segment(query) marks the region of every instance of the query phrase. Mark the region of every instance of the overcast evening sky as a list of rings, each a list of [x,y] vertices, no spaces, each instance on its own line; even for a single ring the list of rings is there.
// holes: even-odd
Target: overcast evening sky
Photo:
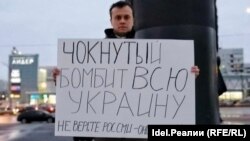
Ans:
[[[95,38],[97,39],[104,38],[104,34],[103,30],[106,28],[111,27],[109,20],[109,15],[108,11],[111,4],[118,0],[0,0],[0,55],[0,79],[7,80],[7,74],[8,56],[11,52],[13,45],[24,54],[39,54],[39,66],[56,66],[57,50],[57,38]],[[250,9],[247,13],[247,8],[250,7],[250,0],[217,0],[219,20],[219,43],[221,48],[244,48],[244,61],[250,63]]]

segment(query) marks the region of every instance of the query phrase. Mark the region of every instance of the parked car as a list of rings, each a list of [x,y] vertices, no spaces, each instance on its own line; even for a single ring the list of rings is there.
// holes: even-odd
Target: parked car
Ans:
[[[36,121],[40,122],[44,121],[47,121],[49,123],[53,123],[55,122],[55,118],[54,115],[51,114],[46,111],[40,110],[30,110],[23,112],[18,115],[17,117],[17,121],[21,122],[22,123],[28,123]]]

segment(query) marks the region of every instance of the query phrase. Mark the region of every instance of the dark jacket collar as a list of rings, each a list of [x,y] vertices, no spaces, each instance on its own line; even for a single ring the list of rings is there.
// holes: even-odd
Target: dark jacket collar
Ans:
[[[104,38],[117,38],[115,34],[114,33],[112,28],[107,28],[109,29],[105,29],[105,32],[104,30],[106,37]],[[132,28],[131,32],[127,33],[126,38],[134,38],[135,34],[134,28],[133,30]]]

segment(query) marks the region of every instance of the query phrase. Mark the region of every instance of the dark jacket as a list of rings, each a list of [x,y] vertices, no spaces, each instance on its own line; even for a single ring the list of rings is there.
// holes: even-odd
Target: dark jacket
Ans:
[[[107,38],[117,38],[115,34],[114,33],[112,28],[109,28],[104,30],[106,36],[104,37]],[[128,33],[127,32],[126,38],[134,38],[135,34],[135,32],[132,28],[132,31]]]

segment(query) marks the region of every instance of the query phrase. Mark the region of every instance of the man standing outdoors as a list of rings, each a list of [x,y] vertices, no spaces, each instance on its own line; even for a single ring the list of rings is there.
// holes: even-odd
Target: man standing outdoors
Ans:
[[[105,29],[105,32],[104,30],[106,37],[104,38],[113,38],[126,39],[130,39],[134,38],[135,32],[133,27],[134,27],[134,16],[133,10],[131,4],[125,1],[119,1],[117,2],[112,4],[109,10],[110,17],[110,21],[112,26],[112,28]],[[121,141],[121,140],[126,141],[130,141],[147,140],[145,139],[131,139],[111,138],[95,138],[94,141]],[[191,72],[195,74],[197,77],[199,74],[199,69],[196,65],[191,68]],[[74,137],[74,141],[77,141],[92,140],[91,138],[79,137]],[[53,70],[53,75],[55,81],[56,79],[56,78],[60,73],[59,68],[58,70],[57,68]]]

